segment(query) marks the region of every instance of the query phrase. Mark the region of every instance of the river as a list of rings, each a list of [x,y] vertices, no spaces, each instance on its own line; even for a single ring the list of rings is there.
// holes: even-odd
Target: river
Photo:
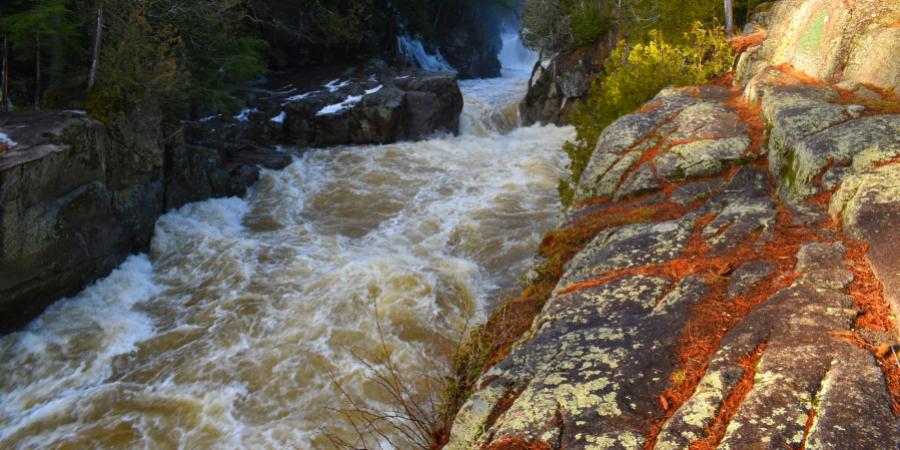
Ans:
[[[379,368],[387,361],[408,377],[412,391],[432,389],[425,380],[445,368],[447,353],[468,325],[484,317],[493,296],[522,275],[544,232],[553,226],[560,210],[556,187],[565,165],[561,144],[574,136],[572,128],[545,127],[515,128],[515,106],[525,93],[527,72],[507,69],[505,78],[461,82],[466,102],[461,133],[416,143],[310,150],[282,171],[267,171],[245,198],[222,198],[189,205],[159,218],[149,253],[132,256],[113,273],[72,298],[57,302],[25,329],[0,339],[0,448],[329,448],[329,434],[351,440],[353,433],[337,410],[346,407],[344,393],[377,405],[388,405],[368,366]]]

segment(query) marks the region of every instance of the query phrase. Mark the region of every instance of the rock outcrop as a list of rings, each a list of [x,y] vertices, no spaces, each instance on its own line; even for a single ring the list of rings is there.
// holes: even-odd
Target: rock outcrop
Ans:
[[[463,100],[455,75],[451,73],[433,73],[411,70],[398,72],[391,71],[360,77],[338,79],[307,89],[300,89],[291,84],[271,89],[256,89],[247,93],[247,108],[235,116],[218,115],[205,118],[189,125],[188,143],[216,148],[269,148],[279,145],[302,147],[324,147],[342,145],[377,144],[391,143],[403,140],[419,140],[436,133],[457,133]]]
[[[23,325],[57,299],[75,294],[92,281],[107,275],[129,255],[147,249],[158,217],[168,210],[213,197],[242,195],[259,178],[260,170],[285,168],[304,147],[393,142],[422,139],[435,133],[456,133],[463,101],[454,75],[411,72],[354,80],[339,80],[308,93],[260,91],[250,100],[254,106],[235,117],[214,117],[204,121],[184,122],[181,129],[163,132],[158,117],[150,114],[127,121],[123,128],[111,129],[77,111],[18,112],[0,115],[0,334]]]
[[[127,137],[76,111],[11,112],[0,116],[0,127],[7,142],[0,156],[0,332],[5,332],[25,323],[58,298],[75,294],[87,284],[106,275],[131,254],[142,251],[149,245],[158,215],[186,203],[215,196],[240,195],[258,176],[257,160],[233,158],[215,151],[187,151],[179,132],[165,138],[162,131],[150,121],[127,131]],[[266,158],[265,166],[283,167],[290,163],[292,156],[283,153]]]
[[[528,92],[519,107],[521,121],[526,127],[536,123],[564,125],[571,123],[571,114],[580,102],[587,98],[593,78],[602,68],[602,62],[609,54],[608,46],[601,45],[591,53],[580,50],[573,52],[562,52],[544,61],[537,61],[530,80]]]
[[[900,300],[900,99],[884,84],[852,75],[842,61],[853,61],[856,35],[864,42],[890,29],[878,24],[900,12],[900,3],[785,0],[769,9],[769,39],[742,58],[743,67],[753,66],[742,84],[666,89],[636,113],[626,116],[604,130],[576,192],[576,200],[556,235],[575,235],[613,216],[622,225],[602,227],[568,263],[549,300],[508,356],[481,376],[479,387],[456,418],[448,448],[529,449],[844,448],[893,448],[900,439],[900,361],[896,356]],[[778,29],[784,21],[807,23],[808,16],[824,25],[822,41],[804,37],[803,27]],[[814,40],[820,55],[832,55],[815,62],[799,50]],[[885,48],[863,49],[873,56]]]

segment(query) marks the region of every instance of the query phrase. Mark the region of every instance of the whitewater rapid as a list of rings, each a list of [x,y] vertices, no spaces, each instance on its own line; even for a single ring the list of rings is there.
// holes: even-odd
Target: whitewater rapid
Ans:
[[[343,408],[336,382],[351,394],[375,403],[386,400],[370,377],[366,364],[382,365],[387,357],[408,375],[445,367],[448,343],[456,341],[467,326],[482,318],[492,296],[521,276],[543,233],[553,226],[559,210],[556,186],[566,164],[560,146],[574,134],[571,128],[545,127],[515,128],[515,105],[524,94],[527,71],[504,78],[462,82],[466,103],[461,134],[415,143],[310,150],[283,171],[266,171],[247,197],[216,199],[189,205],[159,218],[149,253],[131,257],[109,276],[74,297],[56,303],[25,329],[0,339],[0,448],[328,448],[327,433],[353,437],[335,409]],[[411,382],[412,389],[428,389],[422,378]]]

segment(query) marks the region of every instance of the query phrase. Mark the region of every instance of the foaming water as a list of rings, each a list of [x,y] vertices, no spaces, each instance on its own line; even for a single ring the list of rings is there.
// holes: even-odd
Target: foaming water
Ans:
[[[560,144],[573,135],[570,128],[545,127],[515,128],[515,105],[526,87],[522,76],[465,82],[464,133],[423,142],[309,151],[283,171],[266,171],[246,199],[217,199],[186,206],[159,219],[149,254],[131,257],[114,273],[72,298],[57,303],[24,330],[0,339],[0,448],[328,448],[325,432],[349,437],[351,432],[333,409],[341,407],[337,380],[350,394],[376,402],[385,400],[364,365],[384,363],[383,348],[400,371],[414,374],[441,355],[435,336],[454,340],[470,322],[481,317],[491,294],[512,284],[558,213],[556,184],[565,163]]]

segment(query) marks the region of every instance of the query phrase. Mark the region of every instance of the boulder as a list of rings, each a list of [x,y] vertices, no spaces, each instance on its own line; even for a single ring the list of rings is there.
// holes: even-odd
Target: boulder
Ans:
[[[72,112],[43,111],[0,114],[0,131],[16,144],[0,156],[0,333],[25,323],[58,298],[76,293],[88,283],[107,274],[130,254],[140,251],[150,241],[157,216],[164,210],[164,147],[160,145],[159,134],[146,128],[117,133],[113,139],[103,124]],[[141,145],[131,146],[122,134],[129,134]]]
[[[593,78],[602,70],[603,62],[610,51],[603,43],[589,52],[579,50],[572,52],[564,51],[545,61],[538,61],[533,69],[528,91],[519,106],[520,117],[523,125],[529,126],[537,123],[563,125],[570,123],[571,114],[580,102],[587,98]]]
[[[364,78],[336,79],[325,84],[319,84],[301,93],[301,89],[290,86],[277,89],[257,89],[248,93],[248,107],[236,116],[212,116],[189,124],[188,142],[195,145],[239,151],[249,149],[255,150],[283,145],[298,147],[325,147],[341,145],[385,144],[405,140],[420,140],[437,133],[457,133],[459,128],[459,115],[464,105],[455,74],[414,71],[393,72],[387,71]]]
[[[767,65],[787,64],[819,80],[835,83],[846,80],[858,81],[890,89],[900,89],[900,66],[895,57],[898,46],[898,30],[897,25],[900,21],[900,3],[880,0],[858,0],[850,2],[842,0],[783,0],[774,3],[759,15],[760,26],[767,29],[768,36],[764,43],[741,67],[737,79],[744,81],[750,78]]]

